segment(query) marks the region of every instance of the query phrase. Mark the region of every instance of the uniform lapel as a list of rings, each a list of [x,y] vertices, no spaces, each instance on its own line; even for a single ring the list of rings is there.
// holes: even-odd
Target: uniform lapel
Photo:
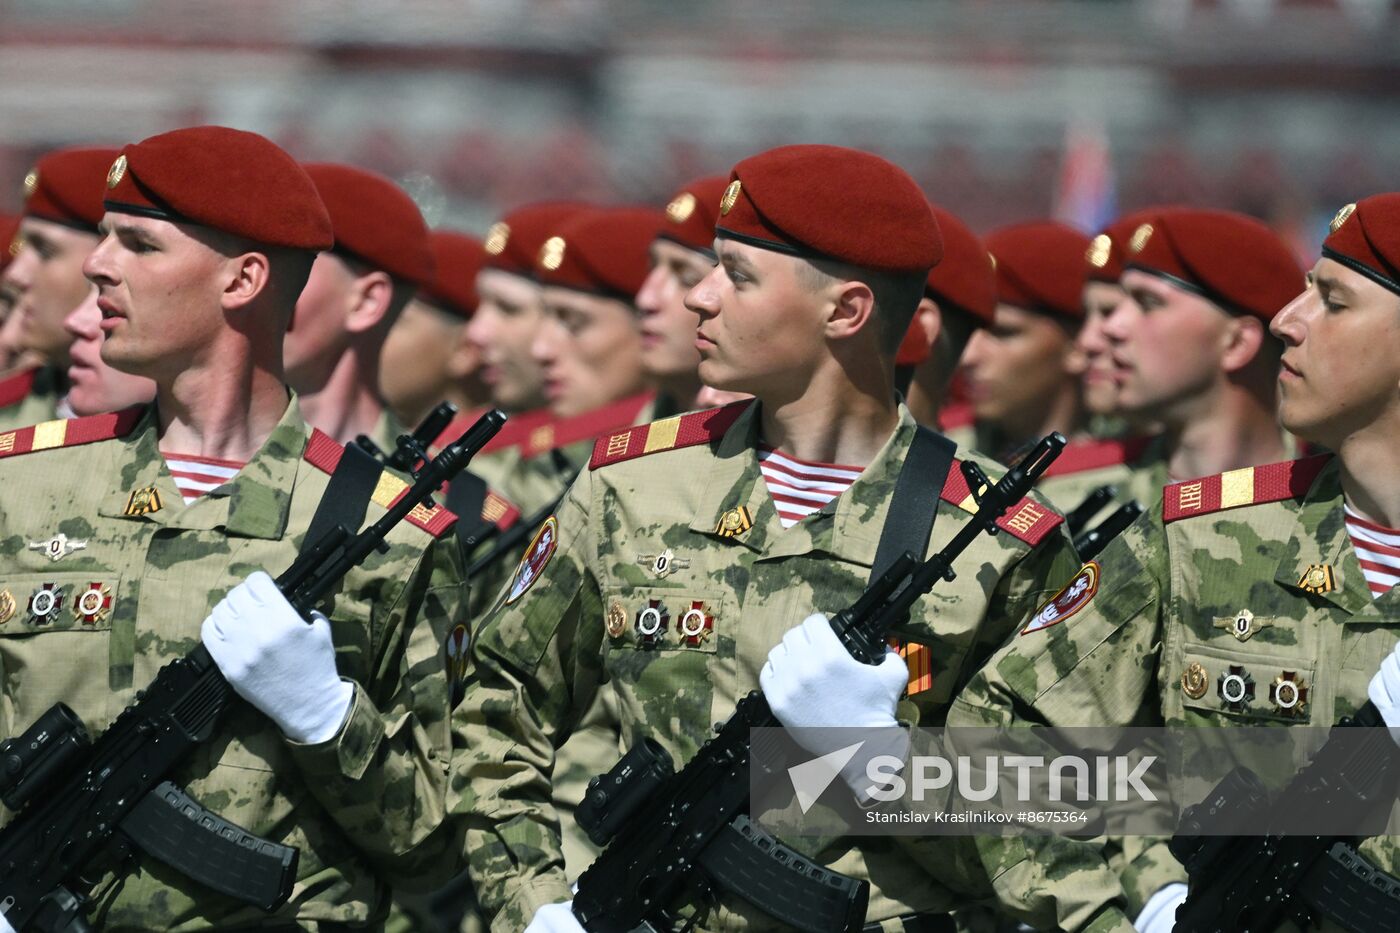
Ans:
[[[1314,481],[1295,520],[1295,526],[1288,539],[1292,545],[1278,565],[1275,582],[1296,591],[1302,590],[1300,583],[1313,567],[1331,572],[1331,590],[1314,594],[1353,615],[1373,608],[1370,591],[1346,531],[1338,465],[1335,459],[1322,469]]]

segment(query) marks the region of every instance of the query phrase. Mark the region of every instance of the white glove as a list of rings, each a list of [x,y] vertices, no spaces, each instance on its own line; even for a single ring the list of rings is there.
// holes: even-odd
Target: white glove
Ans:
[[[1171,933],[1176,923],[1176,912],[1179,905],[1185,901],[1188,889],[1186,883],[1175,882],[1166,885],[1153,894],[1134,923],[1135,929],[1140,933]]]
[[[3,912],[0,912],[0,933],[17,933],[4,916]]]
[[[258,570],[228,593],[202,625],[202,640],[222,673],[238,694],[274,721],[287,738],[303,744],[318,744],[334,737],[342,726],[353,698],[353,685],[339,678],[329,622],[322,614],[313,612],[310,625],[292,608],[266,573]]]
[[[1394,650],[1383,660],[1379,669],[1368,684],[1368,695],[1373,704],[1377,707],[1397,744],[1400,742],[1400,722],[1400,640]]]
[[[774,714],[800,745],[820,757],[861,740],[861,736],[826,731],[836,729],[890,730],[899,727],[894,712],[909,679],[906,661],[891,650],[878,665],[866,665],[851,656],[832,629],[825,614],[816,613],[786,633],[781,642],[772,649],[760,674],[760,686]],[[872,736],[841,769],[841,776],[862,800],[872,784],[865,775],[869,761],[878,755],[893,754],[902,760],[908,748],[908,736],[901,731],[893,744],[887,731]]]
[[[524,933],[587,933],[572,913],[571,902],[547,904],[538,908]]]

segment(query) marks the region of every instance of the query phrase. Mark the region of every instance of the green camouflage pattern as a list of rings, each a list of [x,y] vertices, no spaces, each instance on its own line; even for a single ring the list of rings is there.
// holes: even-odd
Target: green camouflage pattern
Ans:
[[[1338,465],[1333,460],[1318,475],[1304,498],[1241,507],[1163,523],[1161,502],[1100,555],[1100,588],[1089,604],[1063,622],[1015,639],[990,661],[954,703],[950,725],[1153,725],[1226,727],[1240,725],[1330,725],[1365,702],[1368,683],[1400,635],[1400,596],[1392,590],[1374,601],[1346,531]],[[1034,925],[1057,923],[1066,930],[1125,927],[1144,897],[1166,880],[1184,878],[1160,841],[1139,840],[1127,855],[1121,887],[1093,845],[1061,839],[983,839],[979,846],[1005,905]],[[1258,684],[1256,701],[1240,711],[1229,710],[1216,691],[1217,679],[1231,665],[1242,666]],[[1295,672],[1310,692],[1299,716],[1290,716],[1268,701],[1268,686],[1285,671]],[[1368,838],[1360,849],[1386,871],[1400,870],[1395,837]],[[1336,590],[1313,596],[1298,586],[1303,573],[1313,564],[1332,567]],[[1207,688],[1198,699],[1187,694],[1182,676],[1194,662],[1204,667]],[[1245,610],[1253,615],[1246,638],[1236,635],[1233,623]]]
[[[15,597],[19,610],[0,627],[0,735],[15,735],[55,702],[67,702],[95,733],[106,727],[165,663],[197,647],[202,620],[229,589],[258,568],[277,575],[293,561],[330,476],[302,458],[310,434],[292,399],[279,424],[233,481],[185,506],[160,454],[153,408],[127,437],[0,459],[0,588]],[[459,866],[459,846],[441,825],[448,803],[448,768],[452,747],[445,642],[464,609],[465,587],[458,547],[404,521],[390,532],[387,553],[371,555],[327,601],[340,671],[356,688],[347,721],[334,739],[312,747],[289,742],[252,707],[238,705],[220,734],[174,776],[198,801],[254,833],[301,849],[297,886],[274,920],[313,928],[318,921],[364,923],[383,918],[389,881],[417,887],[440,884]],[[268,922],[265,914],[202,888],[169,867],[144,857],[130,873],[98,883],[92,921],[110,930],[187,930]],[[107,616],[88,625],[71,612],[78,591],[96,582],[109,587],[112,600]],[[30,594],[45,583],[65,587],[66,600],[57,616],[37,621],[28,612]],[[87,545],[54,562],[30,545],[60,533]],[[150,488],[159,496],[160,510],[138,517],[124,515],[133,492]],[[368,520],[384,511],[370,503]]]
[[[621,734],[631,741],[648,734],[683,764],[758,680],[759,668],[782,635],[814,610],[835,612],[853,602],[866,585],[896,478],[916,428],[902,405],[898,429],[855,484],[833,503],[789,529],[783,529],[759,468],[757,405],[751,405],[716,443],[662,451],[582,473],[557,514],[557,548],[531,587],[499,604],[478,628],[466,698],[457,710],[467,744],[452,781],[466,825],[469,863],[482,903],[500,930],[522,930],[540,904],[570,899],[550,779],[575,723],[604,691],[613,694]],[[1010,535],[980,536],[958,563],[959,577],[916,603],[912,626],[933,649],[932,686],[901,704],[901,716],[928,725],[941,725],[950,699],[989,654],[1009,637],[1011,625],[1050,595],[1046,581],[1065,577],[1078,565],[1059,530],[1034,550]],[[906,848],[907,840],[845,837],[814,856],[839,872],[875,879],[869,918],[877,920],[925,911],[946,911],[970,896],[961,892],[963,868],[983,877],[970,848],[940,844]],[[725,898],[702,922],[704,930],[769,930],[777,926],[754,908]],[[656,600],[671,614],[665,637],[653,647],[645,644],[633,625],[637,614]],[[943,503],[929,552],[945,544],[968,519],[967,513]],[[713,619],[711,633],[689,645],[679,635],[679,620],[693,607]],[[753,527],[731,538],[716,533],[722,515],[740,505],[748,509]],[[664,574],[657,572],[655,558],[670,549],[674,558]],[[990,460],[975,459],[991,473],[1000,472]],[[608,635],[605,618],[612,615],[615,636]]]

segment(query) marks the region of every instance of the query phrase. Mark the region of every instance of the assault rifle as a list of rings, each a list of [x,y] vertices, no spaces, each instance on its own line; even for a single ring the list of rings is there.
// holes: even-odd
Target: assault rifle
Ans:
[[[868,901],[869,883],[822,868],[766,833],[748,818],[752,729],[780,725],[760,690],[741,698],[733,713],[678,774],[663,747],[645,737],[607,774],[593,779],[576,813],[579,824],[604,851],[580,877],[572,908],[583,926],[594,933],[622,933],[670,928],[670,911],[676,904],[704,899],[718,890],[738,896],[804,933],[844,933],[861,929]],[[941,580],[955,579],[951,564],[981,533],[997,533],[996,521],[1029,490],[1066,444],[1061,434],[1047,436],[994,486],[974,463],[960,464],[978,507],[945,548],[923,563],[906,551],[849,607],[831,619],[832,627],[853,657],[873,665],[883,660],[888,632],[906,621],[913,603]]]
[[[1073,544],[1076,552],[1082,561],[1087,562],[1094,558],[1116,537],[1129,527],[1144,511],[1142,505],[1135,499],[1119,507],[1098,525],[1074,537]]]
[[[1065,514],[1065,529],[1072,538],[1077,537],[1097,513],[1110,503],[1117,494],[1117,488],[1112,485],[1102,485],[1090,491],[1083,501],[1072,510]]]
[[[385,452],[367,435],[359,434],[354,441],[358,446],[395,471],[408,474],[419,461],[426,462],[429,458],[428,451],[433,442],[443,433],[458,412],[457,406],[451,402],[443,401],[427,415],[421,423],[410,434],[398,436],[396,448],[392,453]]]
[[[77,933],[88,929],[83,916],[88,888],[107,870],[119,867],[140,850],[216,891],[271,912],[287,900],[296,876],[298,850],[259,838],[202,807],[168,779],[197,746],[213,737],[225,713],[239,700],[203,645],[166,666],[94,743],[77,715],[63,703],[56,704],[22,735],[0,743],[0,798],[18,816],[0,832],[0,910],[14,929]],[[506,415],[493,410],[422,468],[415,483],[378,521],[356,534],[338,524],[300,555],[276,581],[283,595],[304,617],[349,571],[382,546],[388,531],[461,469],[503,426]]]
[[[1396,802],[1396,779],[1400,754],[1376,707],[1368,701],[1354,717],[1342,718],[1311,762],[1272,797],[1258,776],[1247,768],[1237,768],[1220,781],[1203,802],[1187,809],[1168,847],[1189,873],[1189,894],[1176,913],[1175,933],[1262,933],[1280,928],[1287,920],[1306,930],[1321,916],[1354,933],[1391,933],[1400,928],[1400,880],[1380,870],[1356,850],[1356,837],[1281,833],[1274,821],[1274,814],[1336,814],[1341,806],[1353,814],[1378,805],[1388,810]],[[1207,827],[1241,834],[1205,836]]]

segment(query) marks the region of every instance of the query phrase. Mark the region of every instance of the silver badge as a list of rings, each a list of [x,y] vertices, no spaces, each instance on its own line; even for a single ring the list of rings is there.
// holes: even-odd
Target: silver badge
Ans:
[[[637,563],[646,566],[659,578],[663,579],[676,570],[687,569],[690,565],[689,559],[676,557],[671,549],[667,548],[663,553],[656,555],[639,555]]]
[[[87,548],[89,542],[71,540],[61,531],[46,541],[38,542],[31,541],[28,545],[29,549],[43,552],[51,561],[56,562],[74,551]]]

